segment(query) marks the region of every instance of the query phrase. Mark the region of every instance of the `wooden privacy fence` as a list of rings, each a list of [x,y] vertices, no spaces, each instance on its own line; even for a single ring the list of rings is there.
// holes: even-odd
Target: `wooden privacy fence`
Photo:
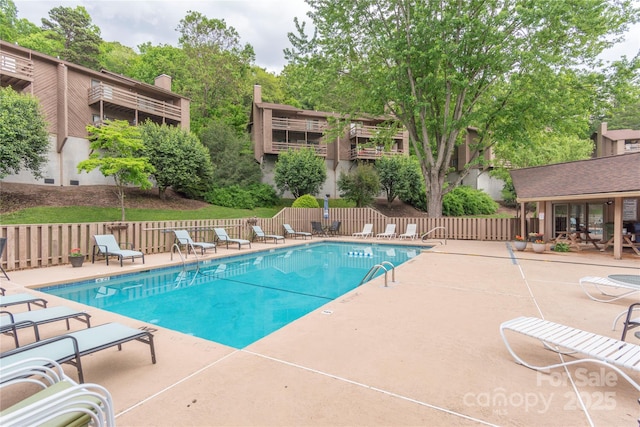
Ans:
[[[440,218],[418,217],[388,217],[371,208],[330,208],[328,218],[323,218],[323,208],[285,208],[272,218],[214,219],[201,220],[110,223],[33,224],[19,225],[0,225],[0,237],[7,237],[7,245],[1,259],[2,265],[7,271],[67,264],[70,250],[78,247],[89,261],[94,244],[93,236],[97,234],[113,234],[120,243],[131,243],[134,249],[148,254],[169,253],[174,241],[173,229],[188,229],[195,241],[215,241],[214,227],[224,227],[230,236],[251,239],[254,220],[268,233],[283,234],[283,224],[288,222],[295,230],[311,232],[311,221],[318,221],[327,226],[334,221],[341,221],[339,234],[347,236],[361,231],[365,223],[373,223],[374,234],[383,232],[387,223],[395,223],[397,234],[405,232],[407,224],[416,223],[419,236],[437,227],[445,227],[429,235],[429,239],[444,239],[502,241],[510,240],[517,234],[518,220],[511,218],[469,218],[447,217]]]

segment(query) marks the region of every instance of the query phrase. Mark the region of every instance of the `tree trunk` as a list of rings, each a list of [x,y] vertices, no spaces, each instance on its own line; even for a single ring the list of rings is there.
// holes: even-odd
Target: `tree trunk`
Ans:
[[[428,213],[429,217],[439,218],[442,217],[442,196],[443,198],[442,185],[436,180],[432,180],[430,184],[427,196],[427,205]]]
[[[125,222],[125,208],[124,203],[125,195],[124,188],[120,188],[118,192],[118,197],[120,201],[121,209],[121,221]]]

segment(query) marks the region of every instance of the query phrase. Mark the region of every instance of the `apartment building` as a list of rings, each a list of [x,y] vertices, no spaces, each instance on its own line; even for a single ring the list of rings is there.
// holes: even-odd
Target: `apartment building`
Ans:
[[[0,40],[0,86],[5,87],[9,86],[19,92],[32,94],[39,100],[47,122],[50,139],[48,162],[43,169],[43,179],[37,179],[28,171],[23,170],[18,174],[5,177],[4,182],[59,185],[113,185],[113,179],[104,177],[99,171],[77,173],[77,164],[89,156],[89,144],[86,126],[90,124],[98,125],[105,120],[126,120],[133,125],[149,120],[156,123],[177,126],[189,131],[190,116],[188,99],[171,91],[171,77],[163,74],[157,77],[153,86],[104,70],[99,72]]]
[[[608,130],[608,126],[607,122],[603,122],[596,133],[592,137],[595,143],[594,157],[601,157],[640,152],[640,130],[627,129],[613,130]]]
[[[325,160],[327,171],[327,180],[320,191],[321,195],[328,194],[332,197],[339,197],[337,182],[341,173],[348,173],[360,161],[373,161],[384,156],[409,155],[408,132],[400,129],[393,137],[391,147],[377,147],[371,140],[390,118],[388,117],[376,117],[370,118],[360,117],[351,119],[345,131],[333,140],[328,140],[324,133],[330,126],[330,118],[341,118],[337,113],[304,110],[288,105],[262,102],[262,93],[260,85],[254,85],[253,102],[249,128],[256,161],[262,166],[264,182],[274,185],[274,167],[279,154],[290,149],[313,148],[318,156]]]

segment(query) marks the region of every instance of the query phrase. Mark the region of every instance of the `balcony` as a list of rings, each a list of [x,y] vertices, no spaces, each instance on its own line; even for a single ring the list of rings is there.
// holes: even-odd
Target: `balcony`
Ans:
[[[327,144],[307,144],[303,142],[298,143],[284,142],[278,142],[274,141],[272,144],[272,150],[268,153],[273,154],[277,154],[288,151],[290,149],[296,150],[304,148],[310,148],[314,149],[316,155],[322,157],[327,157]]]
[[[161,101],[132,92],[115,87],[102,84],[98,84],[88,89],[88,104],[91,105],[101,101],[113,108],[126,111],[139,111],[154,116],[174,120],[179,122],[182,118],[180,107],[167,102]]]
[[[328,127],[328,123],[324,121],[312,119],[294,119],[288,118],[272,117],[272,129],[275,130],[298,131],[302,132],[323,133]]]
[[[32,60],[5,52],[0,52],[0,76],[1,86],[4,87],[9,86],[17,90],[22,90],[34,81],[34,65]]]
[[[381,149],[373,148],[352,148],[349,153],[349,160],[376,160],[382,157],[400,155],[404,155],[404,151],[393,150],[389,151],[385,151]]]
[[[377,135],[377,134],[381,128],[376,126],[360,125],[352,125],[349,131],[349,135],[350,139],[363,138],[371,138]],[[403,138],[403,131],[399,130],[392,138],[402,140]]]

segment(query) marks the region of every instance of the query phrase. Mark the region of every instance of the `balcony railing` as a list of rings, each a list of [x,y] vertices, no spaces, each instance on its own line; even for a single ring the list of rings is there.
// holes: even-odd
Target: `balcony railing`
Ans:
[[[312,148],[315,152],[315,154],[322,157],[326,157],[327,153],[327,144],[312,144],[300,143],[278,142],[273,141],[272,145],[272,149],[270,154],[276,154],[287,151],[291,149],[295,150],[305,148]]]
[[[328,124],[326,121],[305,119],[294,119],[288,118],[272,117],[272,130],[281,130],[296,131],[307,132],[322,133],[328,128]]]
[[[358,159],[363,160],[375,160],[385,156],[405,155],[403,151],[393,150],[389,151],[385,151],[381,149],[373,148],[354,148],[350,150],[350,160],[354,160]]]
[[[359,138],[369,138],[373,137],[382,129],[381,127],[365,125],[355,125],[350,128],[349,133],[350,139]],[[403,131],[399,130],[393,137],[393,139],[403,139]]]
[[[0,74],[2,77],[2,81],[12,86],[20,81],[25,82],[33,82],[34,72],[34,65],[32,60],[30,59],[18,56],[5,52],[0,52]]]
[[[115,87],[102,84],[98,84],[89,88],[88,95],[88,103],[91,105],[99,101],[103,101],[108,103],[114,105],[144,112],[149,114],[181,121],[181,108],[170,103],[158,100],[132,92]]]

